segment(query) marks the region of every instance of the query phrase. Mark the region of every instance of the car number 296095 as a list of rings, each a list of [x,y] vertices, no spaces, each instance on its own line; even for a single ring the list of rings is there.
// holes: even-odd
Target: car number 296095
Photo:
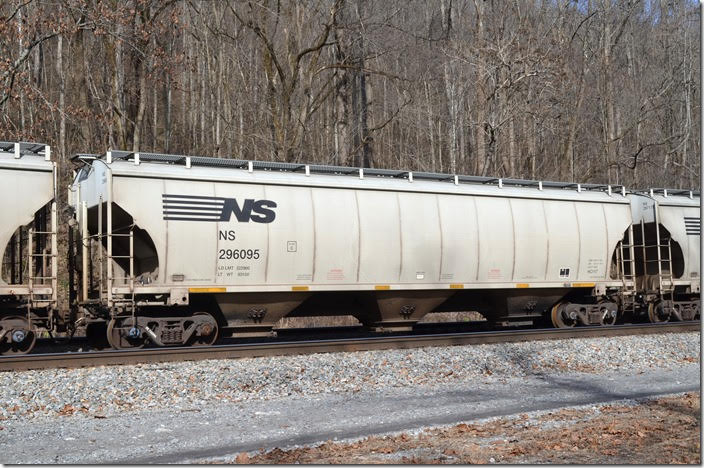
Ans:
[[[260,258],[260,249],[219,249],[219,259],[253,259],[255,260]]]

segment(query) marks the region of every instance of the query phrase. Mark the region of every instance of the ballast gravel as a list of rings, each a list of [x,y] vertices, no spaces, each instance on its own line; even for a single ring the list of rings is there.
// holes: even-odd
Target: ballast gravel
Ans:
[[[176,411],[198,411],[213,403],[276,399],[289,396],[306,397],[329,393],[352,393],[397,387],[429,388],[434,386],[474,381],[479,377],[495,382],[516,377],[566,373],[603,373],[617,371],[634,374],[656,369],[671,369],[700,362],[700,334],[695,332],[639,336],[575,339],[514,343],[341,353],[243,359],[117,366],[75,369],[59,369],[0,373],[0,421],[9,424],[12,420],[41,419],[77,415],[101,418],[134,411],[172,409]]]

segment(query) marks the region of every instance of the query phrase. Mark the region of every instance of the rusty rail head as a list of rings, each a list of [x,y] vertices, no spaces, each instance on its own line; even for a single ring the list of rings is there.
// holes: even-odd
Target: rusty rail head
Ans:
[[[608,327],[582,327],[563,329],[542,329],[432,334],[296,341],[218,345],[205,347],[187,347],[97,351],[48,354],[36,354],[0,357],[0,371],[13,371],[43,369],[84,367],[214,359],[229,359],[339,352],[345,352],[390,349],[406,349],[428,347],[485,344],[541,340],[583,338],[701,331],[701,321],[657,324],[620,325]]]

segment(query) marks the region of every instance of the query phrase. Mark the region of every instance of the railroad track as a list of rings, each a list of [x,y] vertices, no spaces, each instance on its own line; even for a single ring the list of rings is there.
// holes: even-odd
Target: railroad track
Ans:
[[[655,324],[619,325],[608,327],[583,327],[563,329],[540,329],[406,335],[335,339],[322,339],[306,341],[289,341],[220,345],[205,347],[186,347],[58,353],[0,357],[0,371],[13,371],[39,369],[87,367],[105,365],[116,365],[213,359],[230,359],[250,357],[260,357],[390,349],[404,349],[441,346],[466,345],[575,338],[602,337],[697,331],[701,329],[701,323],[697,321]]]

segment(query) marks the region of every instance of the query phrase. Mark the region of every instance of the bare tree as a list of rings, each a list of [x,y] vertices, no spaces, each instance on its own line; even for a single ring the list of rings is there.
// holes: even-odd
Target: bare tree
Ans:
[[[698,12],[694,2],[655,0],[573,2],[533,0],[490,2],[478,0],[299,0],[228,0],[220,3],[201,0],[58,0],[7,0],[0,5],[0,133],[3,139],[42,140],[54,145],[62,158],[74,151],[102,151],[107,147],[260,159],[270,159],[576,181],[689,187],[699,185],[700,126]],[[68,179],[71,170],[62,159],[62,178]]]

